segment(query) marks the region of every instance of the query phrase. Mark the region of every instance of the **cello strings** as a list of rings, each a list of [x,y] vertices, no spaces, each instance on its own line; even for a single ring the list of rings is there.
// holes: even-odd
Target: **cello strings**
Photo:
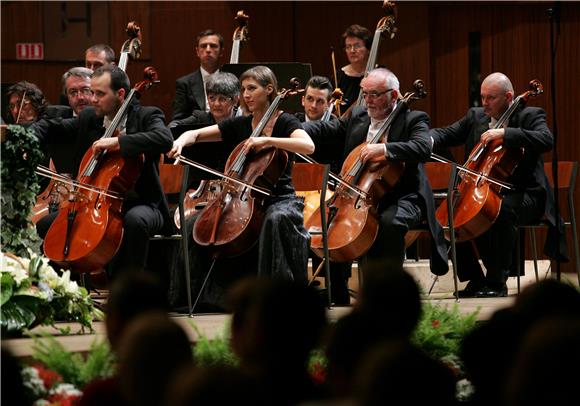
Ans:
[[[513,190],[514,186],[509,183],[500,181],[486,175],[482,174],[460,165],[456,165],[457,169],[475,176],[483,178],[489,181],[489,182],[505,188],[509,190]],[[453,162],[439,155],[432,153],[431,156],[432,159],[439,162],[449,164]]]
[[[97,187],[84,184],[75,180],[70,179],[47,168],[39,165],[35,173],[41,176],[43,176],[71,186],[76,187],[98,193],[111,198],[116,199],[123,200],[123,198],[118,195]]]
[[[347,182],[343,180],[332,172],[329,172],[329,177],[352,191],[360,196],[364,198],[368,197],[367,193],[353,186]],[[299,157],[308,163],[315,164],[320,164],[310,157],[304,155],[299,153],[294,154]]]
[[[182,162],[186,164],[202,170],[214,175],[221,177],[234,182],[263,194],[267,196],[271,195],[268,190],[257,186],[251,185],[245,182],[239,180],[201,164],[179,155],[175,160],[175,164]]]

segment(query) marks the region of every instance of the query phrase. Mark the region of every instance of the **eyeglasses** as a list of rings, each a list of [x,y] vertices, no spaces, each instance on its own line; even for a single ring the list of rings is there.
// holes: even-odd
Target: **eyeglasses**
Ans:
[[[360,44],[353,44],[351,45],[347,45],[343,48],[347,51],[357,51],[360,49],[364,48],[364,46]]]
[[[233,99],[231,97],[210,95],[209,97],[208,95],[208,102],[211,103],[225,103]]]
[[[92,93],[90,87],[84,87],[80,89],[73,88],[69,89],[67,93],[68,95],[69,96],[74,98],[79,96],[79,94],[85,96],[90,96]]]
[[[361,93],[363,98],[371,100],[374,100],[391,91],[395,89],[388,89],[382,92],[368,92],[362,91]]]
[[[23,109],[24,108],[32,103],[31,101],[27,100],[25,100],[22,104],[21,100],[16,103],[8,104],[7,106],[8,110],[12,110],[16,108],[20,108],[21,104]]]

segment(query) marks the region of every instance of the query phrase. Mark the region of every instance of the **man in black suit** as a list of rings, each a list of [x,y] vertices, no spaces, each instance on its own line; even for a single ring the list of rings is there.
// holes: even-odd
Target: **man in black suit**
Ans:
[[[553,141],[551,133],[546,123],[546,114],[542,109],[533,107],[521,107],[513,114],[506,127],[493,129],[497,121],[513,102],[514,94],[512,83],[506,75],[498,72],[489,75],[481,84],[481,93],[482,107],[471,108],[463,118],[448,127],[432,129],[430,134],[434,142],[434,147],[446,147],[465,145],[466,157],[480,141],[486,143],[498,138],[506,148],[524,148],[524,156],[507,182],[515,186],[515,190],[504,190],[500,214],[489,230],[474,240],[476,246],[487,272],[485,277],[476,259],[458,266],[459,277],[461,281],[469,280],[466,289],[458,293],[463,297],[494,297],[507,295],[506,280],[510,273],[515,250],[516,232],[516,225],[538,221],[546,211],[551,224],[554,224],[553,206],[550,188],[543,167],[542,153],[551,150]],[[471,243],[466,243],[463,248],[472,248]]]
[[[173,142],[170,131],[164,124],[165,119],[161,110],[155,107],[141,107],[136,99],[129,105],[126,117],[119,126],[120,133],[119,137],[101,138],[105,130],[110,124],[130,91],[129,79],[125,73],[114,64],[96,69],[91,79],[92,107],[83,109],[78,117],[67,119],[60,118],[40,120],[34,127],[42,143],[72,141],[74,146],[72,150],[75,174],[86,152],[90,150],[96,155],[103,151],[120,151],[123,157],[135,157],[144,154],[144,162],[141,172],[132,190],[127,193],[123,203],[124,219],[123,223],[124,235],[120,248],[112,261],[110,270],[113,275],[121,271],[144,269],[150,235],[169,231],[171,224],[167,202],[163,193],[158,173],[158,162],[161,154],[170,150]],[[57,213],[52,213],[39,221],[36,226],[40,236],[44,238]]]
[[[377,237],[371,247],[361,259],[362,267],[400,268],[404,260],[405,252],[404,236],[409,229],[414,227],[424,220],[427,220],[433,238],[436,243],[432,244],[431,267],[432,272],[440,275],[447,272],[447,254],[442,230],[434,216],[435,209],[432,191],[425,176],[422,162],[429,159],[431,151],[431,143],[428,133],[429,117],[423,112],[404,109],[395,119],[387,132],[385,142],[367,145],[361,149],[361,158],[363,162],[385,161],[404,162],[405,166],[403,174],[393,189],[387,192],[378,206],[379,228]],[[344,146],[344,159],[357,146],[370,139],[376,134],[396,105],[399,93],[399,83],[397,77],[387,69],[380,68],[371,71],[361,82],[361,89],[366,102],[366,107],[355,107],[349,117],[327,122],[304,123],[304,127],[318,147],[338,142]]]
[[[210,75],[219,70],[219,59],[223,54],[224,40],[221,34],[212,30],[205,30],[198,34],[196,41],[196,54],[200,61],[200,68],[192,73],[179,78],[176,82],[176,94],[173,103],[173,115],[172,120],[179,120],[188,117],[196,110],[209,111],[209,105],[207,102],[207,95],[205,92],[205,83]]]

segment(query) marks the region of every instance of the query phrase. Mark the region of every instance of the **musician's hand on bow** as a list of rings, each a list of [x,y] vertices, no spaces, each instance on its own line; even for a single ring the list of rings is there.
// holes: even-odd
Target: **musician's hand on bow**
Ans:
[[[485,145],[486,145],[491,141],[495,140],[496,139],[500,139],[503,144],[504,133],[505,135],[505,130],[504,128],[501,128],[497,129],[492,129],[488,130],[481,135],[480,141]]]
[[[247,153],[251,151],[252,150],[256,152],[258,152],[265,148],[269,147],[271,144],[271,137],[267,137],[261,136],[263,137],[251,137],[246,140],[244,148],[245,153]]]
[[[111,137],[107,138],[103,138],[98,140],[93,143],[92,147],[94,156],[98,156],[101,153],[106,150],[113,151],[119,151],[120,147],[119,141],[117,137]]]
[[[385,148],[383,143],[376,144],[368,144],[364,146],[361,150],[361,158],[364,163],[368,161],[377,162],[386,160],[385,152]]]
[[[165,154],[170,158],[174,158],[180,156],[182,151],[183,147],[194,144],[197,139],[197,134],[194,130],[190,130],[185,132],[176,140],[174,142],[171,150]]]

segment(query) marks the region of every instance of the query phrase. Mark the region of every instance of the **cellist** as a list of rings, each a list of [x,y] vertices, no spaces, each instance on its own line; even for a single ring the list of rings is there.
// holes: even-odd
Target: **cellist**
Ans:
[[[544,171],[542,154],[551,150],[553,141],[552,136],[546,122],[546,114],[541,108],[531,107],[520,108],[512,116],[507,127],[494,129],[496,122],[508,108],[514,99],[514,90],[510,79],[503,73],[495,72],[485,78],[480,89],[482,107],[470,108],[465,116],[448,127],[431,129],[430,134],[433,139],[435,148],[465,145],[466,157],[480,141],[484,143],[497,139],[507,148],[524,148],[524,155],[514,172],[506,181],[515,186],[515,190],[503,190],[503,197],[499,215],[488,231],[473,240],[488,274],[484,276],[478,261],[473,255],[464,256],[473,247],[470,241],[458,246],[459,262],[458,270],[460,281],[469,281],[465,289],[459,292],[459,297],[499,297],[508,295],[506,282],[510,272],[514,256],[516,236],[516,226],[537,221],[546,213],[550,222],[554,224],[553,206],[550,188]]]
[[[291,177],[293,157],[292,152],[311,154],[314,150],[314,144],[295,116],[279,110],[275,111],[265,128],[262,136],[248,138],[260,121],[277,95],[277,80],[273,72],[266,66],[256,66],[244,72],[240,77],[242,101],[250,115],[230,118],[210,127],[185,132],[175,141],[168,157],[180,156],[183,147],[202,142],[215,142],[222,141],[231,148],[245,140],[245,147],[248,151],[274,147],[290,152],[288,162],[282,175],[272,189],[272,195],[265,199],[265,213],[258,243],[258,274],[294,281],[301,283],[306,281],[307,264],[309,248],[309,236],[303,225],[303,201],[296,197]],[[212,303],[201,302],[212,305],[223,306],[224,287],[215,285]],[[192,243],[193,259],[198,261],[203,256],[202,247]],[[201,265],[202,269],[197,268],[194,272],[207,273],[210,263]],[[252,263],[252,271],[257,267]]]
[[[437,223],[434,216],[435,209],[432,192],[424,174],[422,163],[430,157],[431,145],[428,133],[429,119],[426,113],[406,109],[397,116],[391,126],[383,143],[369,144],[361,149],[362,162],[392,160],[406,163],[402,177],[394,188],[388,192],[379,204],[377,213],[379,218],[378,234],[373,244],[361,260],[362,268],[379,267],[385,270],[401,268],[405,253],[404,237],[407,231],[424,220],[428,221],[433,237],[438,244],[432,244],[431,271],[437,274],[444,274],[447,270],[447,255],[441,227]],[[362,95],[366,103],[366,107],[356,106],[348,117],[328,122],[304,123],[304,128],[313,139],[316,145],[324,145],[329,138],[344,145],[343,157],[347,157],[352,150],[375,135],[396,105],[399,94],[399,82],[395,74],[383,67],[371,71],[361,82]]]
[[[105,150],[118,151],[125,157],[144,155],[143,167],[134,187],[128,194],[123,203],[124,219],[123,223],[124,235],[120,248],[111,262],[109,272],[113,276],[121,271],[144,269],[148,249],[149,237],[172,225],[166,200],[161,187],[158,172],[158,162],[161,154],[171,150],[172,138],[170,131],[165,125],[165,118],[161,110],[155,107],[142,107],[136,98],[129,107],[125,122],[121,124],[120,136],[103,139],[99,139],[123,103],[130,90],[129,80],[124,71],[115,65],[99,67],[93,74],[91,80],[91,106],[82,110],[78,117],[67,119],[40,120],[33,127],[36,131],[41,143],[54,143],[64,139],[74,141],[73,155],[75,173],[77,172],[82,158],[89,149],[96,155]],[[58,212],[47,215],[36,224],[39,234],[43,239]]]

